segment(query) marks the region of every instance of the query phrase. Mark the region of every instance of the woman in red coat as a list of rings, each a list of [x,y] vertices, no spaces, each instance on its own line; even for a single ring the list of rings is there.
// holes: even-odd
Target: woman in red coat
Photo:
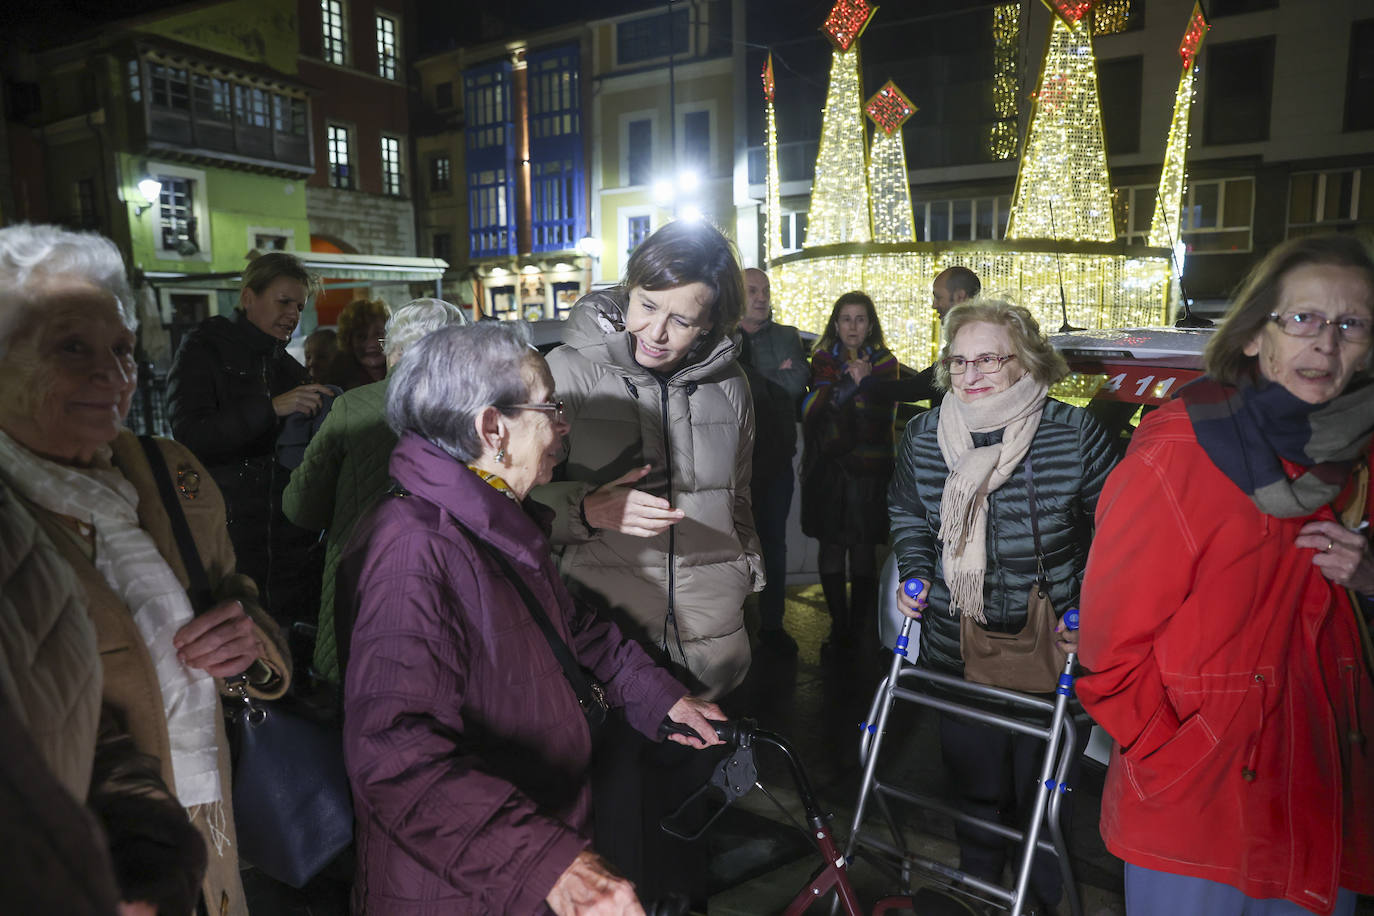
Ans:
[[[1374,319],[1374,258],[1353,236],[1295,239],[1278,247],[1252,272],[1207,351],[1207,374],[1141,424],[1126,458],[1106,482],[1082,594],[1081,661],[1093,672],[1078,683],[1083,705],[1116,741],[1102,803],[1101,830],[1109,850],[1126,861],[1127,912],[1188,915],[1353,913],[1356,894],[1374,893],[1374,707],[1366,627],[1374,581],[1370,541],[1369,445],[1374,434],[1374,381],[1370,374],[1371,324]]]

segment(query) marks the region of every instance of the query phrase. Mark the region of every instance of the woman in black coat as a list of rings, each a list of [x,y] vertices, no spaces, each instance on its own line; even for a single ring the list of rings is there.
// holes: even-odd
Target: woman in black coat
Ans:
[[[292,526],[281,513],[280,498],[289,474],[276,460],[277,439],[287,416],[296,413],[315,416],[331,389],[311,382],[306,369],[284,349],[317,282],[294,255],[272,251],[253,260],[244,273],[240,301],[232,318],[213,316],[202,322],[182,343],[168,377],[168,409],[174,438],[189,447],[206,466],[225,497],[229,533],[242,571],[258,583],[264,603],[278,620],[313,619],[318,599],[319,569],[312,574],[309,553],[317,535]],[[179,477],[177,486],[195,486]]]

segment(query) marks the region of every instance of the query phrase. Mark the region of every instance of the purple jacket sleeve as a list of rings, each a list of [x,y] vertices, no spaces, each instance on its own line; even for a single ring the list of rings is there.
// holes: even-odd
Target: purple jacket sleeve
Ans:
[[[614,623],[598,615],[585,605],[576,602],[571,629],[575,657],[605,685],[611,706],[624,707],[627,720],[632,727],[648,737],[657,740],[659,727],[671,707],[689,691],[668,671],[657,664],[636,641],[624,636]]]
[[[453,561],[421,533],[392,541],[374,561],[362,584],[346,680],[345,755],[359,817],[371,817],[405,853],[453,886],[488,899],[493,912],[537,912],[545,897],[588,840],[560,821],[541,814],[533,802],[500,776],[484,771],[483,761],[465,748],[462,698],[468,688],[467,642],[452,608],[457,601],[443,567]]]

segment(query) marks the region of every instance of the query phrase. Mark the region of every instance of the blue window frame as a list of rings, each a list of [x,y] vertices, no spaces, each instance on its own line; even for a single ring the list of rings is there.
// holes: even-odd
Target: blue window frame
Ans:
[[[586,177],[581,126],[580,51],[576,44],[532,51],[527,57],[530,130],[532,252],[541,253],[572,250],[587,228]]]
[[[499,60],[468,70],[464,76],[465,112],[467,119],[465,133],[467,152],[465,165],[469,198],[469,228],[470,256],[475,258],[516,254],[515,209],[515,158],[511,100],[511,64],[507,61]]]

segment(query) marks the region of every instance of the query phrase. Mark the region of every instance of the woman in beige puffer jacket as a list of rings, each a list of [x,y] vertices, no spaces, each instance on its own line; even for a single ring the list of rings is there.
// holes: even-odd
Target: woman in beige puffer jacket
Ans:
[[[575,307],[564,332],[564,343],[547,358],[571,426],[562,480],[534,490],[533,497],[557,510],[553,541],[564,546],[561,568],[571,584],[614,613],[623,629],[666,654],[686,675],[690,688],[712,699],[738,686],[748,671],[750,656],[741,607],[746,595],[764,585],[759,543],[753,526],[749,490],[754,424],[749,386],[736,360],[738,347],[731,337],[743,297],[740,270],[724,237],[706,225],[677,222],[667,225],[635,250],[623,286],[585,296]]]

